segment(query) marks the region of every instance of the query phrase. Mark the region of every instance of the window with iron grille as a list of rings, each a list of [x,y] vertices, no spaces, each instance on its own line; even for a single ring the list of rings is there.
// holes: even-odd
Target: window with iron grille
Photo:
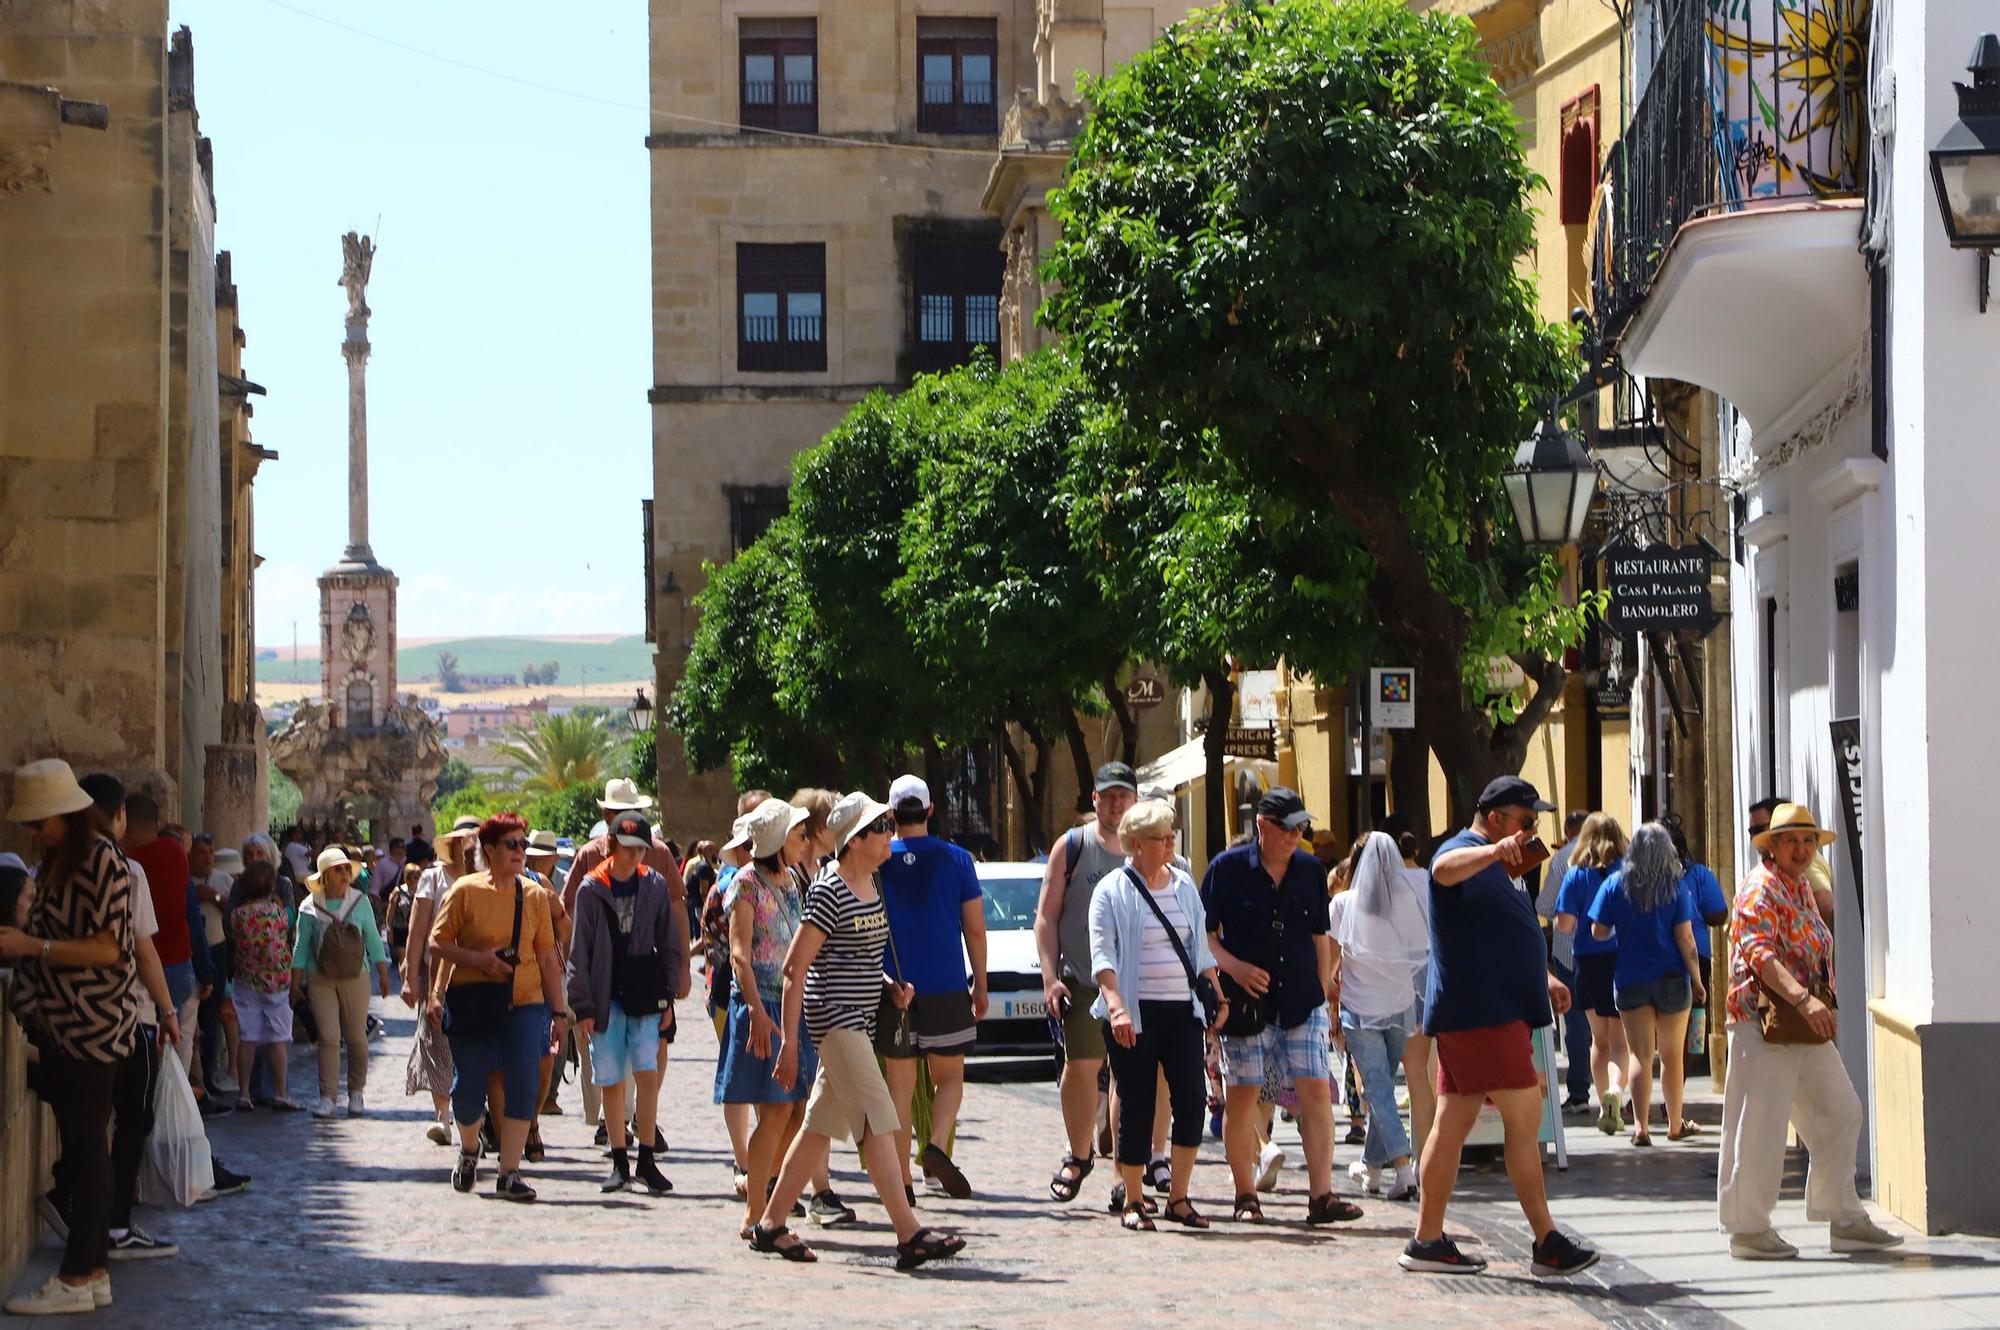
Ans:
[[[997,24],[995,19],[917,18],[918,128],[921,133],[997,135]]]
[[[745,126],[808,133],[817,132],[817,22],[813,18],[761,19],[740,19],[739,34],[740,93],[739,122]]]
[[[826,367],[825,286],[825,252],[823,244],[744,244],[736,246],[739,320],[738,337],[738,370],[748,372],[824,371]]]
[[[997,355],[999,338],[998,308],[1006,261],[995,236],[968,237],[916,237],[911,248],[914,303],[912,372],[930,372],[948,368],[968,361],[975,346],[985,345]]]
[[[731,556],[740,554],[758,539],[773,522],[788,511],[789,493],[786,486],[743,486],[732,485],[724,487],[730,506]]]

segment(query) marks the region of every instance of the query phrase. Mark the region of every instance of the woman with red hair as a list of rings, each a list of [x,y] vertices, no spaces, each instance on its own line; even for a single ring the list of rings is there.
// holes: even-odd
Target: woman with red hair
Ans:
[[[501,813],[482,822],[477,835],[487,869],[460,877],[446,894],[430,936],[435,957],[427,1008],[428,1019],[447,1033],[453,1058],[452,1110],[462,1149],[450,1179],[455,1190],[469,1193],[475,1182],[481,1118],[490,1112],[498,1122],[499,1170],[493,1194],[500,1199],[532,1202],[536,1193],[519,1176],[521,1156],[538,1104],[540,1058],[561,1044],[569,1012],[561,1006],[564,993],[547,895],[523,874],[528,844],[528,825],[515,813]],[[489,1078],[498,1080],[501,1094],[489,1093]]]

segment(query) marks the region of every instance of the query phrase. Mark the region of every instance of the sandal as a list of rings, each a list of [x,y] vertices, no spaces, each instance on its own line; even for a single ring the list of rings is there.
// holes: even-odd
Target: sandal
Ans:
[[[1669,1131],[1668,1136],[1669,1141],[1678,1141],[1686,1139],[1699,1133],[1701,1129],[1700,1125],[1692,1119],[1684,1119],[1678,1128]]]
[[[1195,1229],[1206,1229],[1210,1227],[1210,1221],[1195,1209],[1188,1198],[1184,1197],[1169,1202],[1162,1212],[1164,1218],[1187,1227]]]
[[[1264,1223],[1264,1216],[1258,1196],[1253,1192],[1240,1194],[1235,1198],[1233,1216],[1234,1222],[1243,1223]]]
[[[1156,1192],[1163,1193],[1169,1191],[1171,1184],[1171,1166],[1166,1159],[1154,1159],[1147,1164],[1143,1172],[1143,1179],[1146,1185]]]
[[[302,1105],[288,1097],[279,1096],[270,1101],[270,1107],[276,1111],[289,1113],[301,1111]]]
[[[921,1229],[908,1240],[897,1244],[896,1269],[906,1271],[913,1270],[929,1261],[953,1256],[964,1249],[964,1240],[956,1236],[941,1235],[930,1229]]]
[[[817,1262],[817,1255],[801,1240],[790,1234],[788,1227],[780,1226],[774,1229],[758,1224],[752,1228],[749,1239],[752,1250],[762,1253],[779,1255],[788,1261],[804,1263]],[[780,1240],[789,1236],[793,1236],[792,1243],[781,1245]]]
[[[1116,1215],[1121,1214],[1128,1203],[1123,1181],[1114,1184],[1107,1207],[1107,1212]],[[1151,1215],[1158,1212],[1157,1203],[1150,1198],[1142,1196],[1138,1199],[1146,1214]]]
[[[1141,1232],[1152,1232],[1156,1230],[1156,1225],[1146,1213],[1142,1202],[1132,1202],[1125,1207],[1121,1219],[1121,1226],[1130,1231]]]
[[[1066,1203],[1072,1202],[1079,1193],[1081,1185],[1093,1169],[1094,1160],[1066,1153],[1049,1184],[1049,1194],[1054,1201]]]
[[[237,1112],[249,1112],[254,1111],[255,1105],[253,1100],[247,1096],[238,1098],[236,1105]]]
[[[1647,1148],[1651,1147],[1653,1143],[1649,1133],[1635,1133],[1631,1139],[1631,1143],[1634,1147]]]
[[[1332,1192],[1322,1196],[1311,1198],[1309,1202],[1306,1221],[1309,1225],[1351,1221],[1361,1218],[1364,1212],[1361,1207]]]

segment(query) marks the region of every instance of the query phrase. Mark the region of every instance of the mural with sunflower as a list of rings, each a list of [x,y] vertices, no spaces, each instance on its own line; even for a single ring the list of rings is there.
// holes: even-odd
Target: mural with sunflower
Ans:
[[[1864,186],[1867,160],[1866,95],[1871,0],[1700,0],[1706,4],[1705,34],[1716,147],[1723,170],[1723,200],[1732,205],[1782,198],[1822,198],[1856,194]]]

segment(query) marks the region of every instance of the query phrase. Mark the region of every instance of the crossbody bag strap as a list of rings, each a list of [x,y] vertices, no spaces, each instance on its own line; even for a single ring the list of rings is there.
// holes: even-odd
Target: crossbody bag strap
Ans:
[[[1123,870],[1160,923],[1186,972],[1191,989],[1198,988],[1197,973],[1187,948],[1183,943],[1177,931],[1166,918],[1164,912],[1153,898],[1153,893],[1136,871],[1127,865]]]

